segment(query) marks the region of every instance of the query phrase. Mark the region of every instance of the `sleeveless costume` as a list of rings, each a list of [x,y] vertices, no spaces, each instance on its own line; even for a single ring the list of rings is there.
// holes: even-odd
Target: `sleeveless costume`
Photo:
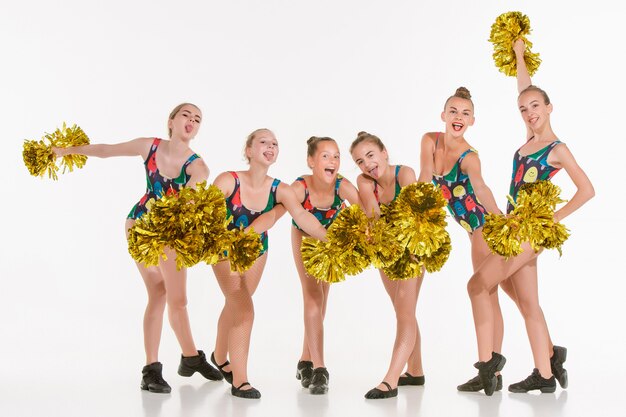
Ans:
[[[538,181],[550,180],[560,169],[549,165],[548,160],[548,156],[555,146],[563,142],[556,140],[543,148],[529,155],[521,155],[520,152],[521,147],[515,152],[513,160],[512,177],[509,194],[515,202],[519,191],[524,184],[531,183]],[[509,201],[507,204],[507,213],[510,213],[514,208]]]
[[[443,195],[448,203],[447,208],[456,221],[465,229],[470,233],[483,226],[486,209],[478,202],[468,175],[463,173],[461,169],[462,162],[467,155],[473,152],[478,153],[472,148],[471,148],[462,153],[450,171],[444,175],[439,175],[433,174],[432,182],[440,187]],[[438,134],[435,145],[437,147],[439,136]]]
[[[396,200],[402,188],[399,183],[398,179],[398,175],[401,167],[403,166],[401,165],[396,165],[395,174],[395,191],[394,196],[392,200],[389,204]],[[375,179],[374,182],[374,193],[377,203],[378,201],[379,206],[384,203],[380,203],[378,191],[378,184]]]
[[[146,172],[147,188],[146,192],[140,200],[131,210],[127,218],[136,220],[146,214],[152,201],[158,200],[164,195],[172,195],[177,193],[181,187],[185,186],[191,177],[186,173],[186,169],[192,162],[200,157],[195,153],[188,158],[183,165],[178,178],[169,178],[164,176],[160,173],[156,163],[156,152],[162,140],[155,137],[144,164]]]
[[[346,205],[339,195],[339,190],[341,182],[344,178],[340,175],[338,175],[335,185],[335,194],[333,202],[329,208],[322,208],[314,207],[311,203],[308,187],[304,178],[298,177],[296,181],[300,182],[304,188],[305,195],[304,199],[301,203],[304,209],[308,211],[315,216],[320,223],[327,229],[332,223],[338,215],[341,210],[346,207]],[[298,230],[302,230],[293,219],[292,221],[293,226]]]
[[[227,228],[230,230],[242,227],[244,228],[251,224],[256,218],[272,209],[276,204],[276,196],[277,188],[281,181],[278,179],[274,179],[271,186],[266,207],[261,211],[254,211],[247,208],[241,203],[240,188],[240,180],[236,172],[228,171],[235,178],[235,186],[230,196],[226,199],[227,215],[233,217]],[[263,248],[259,255],[263,255],[268,250],[268,233],[263,231],[260,235]]]

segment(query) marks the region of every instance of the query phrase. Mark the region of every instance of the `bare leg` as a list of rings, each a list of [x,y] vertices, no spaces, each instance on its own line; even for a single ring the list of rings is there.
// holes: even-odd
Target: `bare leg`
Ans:
[[[158,361],[158,354],[161,336],[162,332],[163,318],[166,302],[166,294],[164,282],[162,275],[158,267],[146,267],[141,264],[136,263],[138,269],[143,279],[148,295],[148,302],[145,309],[143,321],[144,345],[147,365]],[[134,220],[128,219],[125,225],[126,234],[128,235],[128,229],[134,224]]]
[[[537,254],[532,250],[528,244],[523,244],[524,251],[519,255],[508,260],[496,255],[489,255],[470,279],[467,286],[472,306],[473,313],[478,345],[479,360],[485,362],[491,358],[494,348],[495,322],[493,308],[491,298],[491,292],[500,282],[509,277],[527,263],[536,258]]]
[[[489,292],[493,314],[494,322],[494,326],[493,333],[494,337],[493,342],[493,351],[501,354],[504,332],[504,325],[496,286]],[[475,273],[480,266],[487,258],[491,252],[482,235],[482,228],[479,228],[470,235],[472,263],[474,271]]]
[[[186,267],[178,271],[176,267],[176,254],[174,250],[166,247],[165,252],[168,259],[165,261],[161,260],[159,267],[164,280],[168,310],[168,316],[170,324],[182,349],[183,356],[189,357],[199,355],[194,343],[191,331],[187,308],[186,285]]]
[[[304,324],[305,330],[304,337],[303,350],[301,360],[312,360],[314,368],[325,367],[324,358],[324,331],[323,324],[327,302],[328,293],[330,285],[326,283],[320,282],[306,273],[300,252],[301,242],[303,234],[298,230],[292,227],[292,246],[294,259],[301,283],[303,296],[304,312]]]
[[[419,375],[423,374],[421,359],[420,341],[418,339],[418,327],[415,314],[417,301],[423,278],[419,277],[403,281],[395,281],[389,280],[384,273],[380,271],[381,278],[384,286],[392,301],[396,315],[397,325],[396,336],[392,356],[388,370],[383,380],[387,382],[393,389],[397,386],[399,378],[405,365],[411,356],[413,356],[413,364],[415,375]],[[376,387],[384,392],[388,389],[384,384],[380,384]]]
[[[537,259],[535,258],[511,277],[511,280],[518,298],[518,305],[524,319],[534,359],[535,366],[544,378],[550,378],[552,375],[549,357],[552,355],[552,347],[545,318],[542,310],[539,305],[538,294],[537,271],[536,267]]]
[[[231,369],[233,373],[233,386],[237,387],[248,380],[247,367],[251,332],[254,319],[254,310],[252,296],[258,287],[267,258],[267,253],[258,258],[252,267],[243,274],[230,272],[230,265],[229,261],[223,261],[213,266],[214,273],[225,298],[225,308],[232,324],[228,326],[226,320],[218,326],[218,339],[226,337],[222,332],[227,332],[228,350],[231,361]],[[244,386],[242,390],[252,389],[252,386]]]

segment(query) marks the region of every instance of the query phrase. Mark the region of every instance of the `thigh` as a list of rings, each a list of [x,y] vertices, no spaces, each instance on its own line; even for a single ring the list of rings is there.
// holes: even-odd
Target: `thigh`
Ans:
[[[483,237],[482,232],[482,228],[476,230],[470,235],[471,249],[471,256],[472,260],[473,270],[476,271],[479,267],[487,258],[490,255],[491,251],[488,246]]]
[[[538,303],[538,288],[537,265],[537,258],[535,258],[529,262],[513,274],[509,279],[517,297],[518,303],[520,304],[520,308],[524,306],[527,307]]]
[[[158,266],[147,267],[143,264],[135,261],[138,270],[143,280],[147,290],[149,294],[155,291],[165,291],[163,276]],[[125,228],[126,236],[128,239],[128,230],[135,224],[135,220],[131,219],[127,219],[125,223]]]
[[[535,260],[538,254],[533,251],[529,244],[524,244],[522,253],[514,257],[507,259],[495,254],[489,254],[472,277],[472,280],[480,281],[483,286],[489,289],[492,289],[504,280],[510,277],[527,264]]]
[[[317,297],[327,295],[330,284],[317,280],[308,274],[307,273],[303,263],[301,252],[301,244],[304,234],[300,231],[292,227],[291,235],[292,239],[292,250],[295,264],[300,280],[303,291],[303,293],[307,296]]]

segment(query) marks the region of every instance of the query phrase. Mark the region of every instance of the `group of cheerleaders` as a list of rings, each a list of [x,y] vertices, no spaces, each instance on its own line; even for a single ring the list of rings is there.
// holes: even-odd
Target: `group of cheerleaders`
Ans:
[[[478,155],[465,139],[465,132],[474,122],[474,108],[469,91],[461,86],[446,102],[441,116],[446,131],[439,133],[427,133],[422,137],[419,176],[409,166],[388,164],[388,153],[380,138],[362,131],[350,146],[350,154],[362,173],[357,177],[357,187],[339,175],[340,153],[336,141],[327,137],[313,137],[308,140],[307,161],[312,173],[297,178],[291,186],[269,176],[267,171],[279,155],[278,141],[269,129],[259,129],[248,135],[244,152],[249,164],[247,171],[220,173],[213,182],[224,194],[228,210],[234,219],[229,227],[252,229],[262,235],[263,251],[251,268],[243,273],[232,272],[228,259],[218,262],[213,270],[225,299],[218,323],[215,346],[209,364],[203,351],[197,349],[192,336],[186,305],[186,269],[177,270],[174,252],[167,248],[168,258],[155,267],[137,266],[146,286],[148,297],[143,323],[146,364],[142,371],[141,389],[167,394],[172,390],[163,377],[158,355],[165,307],[182,352],[178,373],[186,377],[198,372],[209,380],[227,379],[233,396],[244,398],[261,398],[261,393],[248,382],[247,367],[251,333],[254,317],[253,297],[267,260],[267,231],[287,210],[294,220],[291,230],[293,254],[302,287],[304,303],[304,340],[296,377],[313,395],[328,392],[329,374],[324,362],[323,325],[329,293],[329,284],[318,281],[306,273],[300,251],[303,236],[325,239],[326,229],[346,203],[360,205],[368,215],[380,216],[380,205],[391,204],[404,186],[418,181],[439,183],[453,218],[468,231],[473,269],[467,288],[471,301],[478,347],[477,376],[457,387],[461,391],[483,391],[487,396],[502,388],[501,371],[506,361],[502,355],[503,323],[497,294],[498,285],[515,302],[524,319],[536,367],[528,378],[509,386],[511,392],[555,392],[557,380],[563,389],[567,387],[567,372],[563,367],[567,350],[553,345],[538,298],[537,279],[537,253],[526,243],[521,254],[507,260],[490,252],[481,232],[486,213],[501,213],[490,190],[483,179]],[[140,155],[145,161],[148,191],[127,217],[126,230],[149,209],[149,201],[185,186],[193,187],[208,178],[209,170],[205,162],[188,146],[198,131],[202,118],[200,108],[186,102],[176,107],[168,117],[169,140],[141,138],[113,145],[98,144],[67,148],[54,148],[55,155],[78,154],[103,158]],[[527,128],[526,142],[515,152],[510,194],[515,199],[521,186],[528,182],[548,180],[563,167],[578,190],[554,215],[556,221],[561,221],[594,196],[593,186],[564,143],[558,140],[550,124],[552,106],[546,92],[532,84],[524,62],[524,41],[513,44],[517,60],[518,106]],[[380,384],[366,393],[368,399],[397,397],[398,385],[423,385],[425,381],[422,367],[420,334],[416,316],[416,305],[423,277],[394,281],[379,271],[385,289],[391,299],[397,319],[397,331],[389,367]]]

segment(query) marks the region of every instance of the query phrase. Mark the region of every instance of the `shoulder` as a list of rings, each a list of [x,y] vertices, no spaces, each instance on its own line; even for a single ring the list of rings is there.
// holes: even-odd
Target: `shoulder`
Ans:
[[[203,159],[198,155],[194,160],[190,162],[186,169],[190,175],[203,175],[208,178],[209,173],[209,169],[207,165]],[[196,155],[198,154],[193,154]]]
[[[363,188],[372,188],[373,190],[375,183],[373,179],[364,175],[365,174],[360,174],[357,178],[357,185],[360,191]]]
[[[235,186],[235,179],[232,171],[227,171],[221,173],[217,176],[213,182],[213,184],[217,186],[223,192],[228,195],[232,192]]]
[[[426,132],[422,137],[421,142],[423,146],[433,145],[434,147],[437,137],[441,134],[438,132]]]
[[[411,183],[415,182],[416,175],[414,169],[409,166],[405,165],[399,165],[398,178],[399,183],[403,186]]]

